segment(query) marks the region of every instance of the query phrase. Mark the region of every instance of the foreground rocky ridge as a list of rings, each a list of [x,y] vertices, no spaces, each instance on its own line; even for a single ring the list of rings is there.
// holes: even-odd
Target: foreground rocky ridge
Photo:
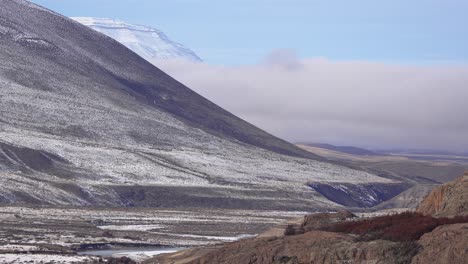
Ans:
[[[197,249],[193,249],[175,254],[162,255],[145,263],[202,264],[265,264],[269,263],[282,264],[289,264],[322,263],[326,264],[339,263],[409,263],[420,264],[424,263],[463,264],[468,260],[468,219],[466,210],[456,209],[457,213],[454,218],[437,218],[413,212],[366,218],[359,218],[349,212],[327,213],[313,214],[305,217],[300,224],[288,225],[284,230],[284,235],[278,235],[278,232],[270,232],[271,236],[260,236],[256,238],[230,243],[220,247]],[[454,202],[451,197],[458,197],[468,191],[468,187],[463,180],[466,175],[456,181],[436,189],[433,193],[440,193],[441,189],[446,190],[450,185],[450,190],[443,193],[438,199],[433,200],[434,194],[429,195],[422,204],[425,209],[431,202],[439,205],[439,201]],[[447,215],[453,212],[453,208],[465,208],[458,206],[445,205],[446,211],[436,210],[434,216]]]

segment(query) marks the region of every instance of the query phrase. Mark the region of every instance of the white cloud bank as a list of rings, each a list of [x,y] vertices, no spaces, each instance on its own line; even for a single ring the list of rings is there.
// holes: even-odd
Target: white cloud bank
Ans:
[[[325,142],[335,144],[347,144],[379,148],[396,147],[468,151],[468,66],[410,66],[359,61],[331,61],[324,59],[297,59],[292,52],[285,51],[277,51],[268,56],[262,64],[247,66],[229,67],[179,61],[158,61],[153,63],[172,76],[207,98],[244,119],[278,136],[290,141]]]

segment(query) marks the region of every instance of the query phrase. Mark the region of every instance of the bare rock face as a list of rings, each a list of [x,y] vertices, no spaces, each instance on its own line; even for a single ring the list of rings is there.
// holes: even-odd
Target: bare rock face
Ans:
[[[463,224],[446,225],[437,228],[433,231],[422,236],[418,243],[422,246],[422,250],[415,256],[413,258],[411,263],[416,264],[434,263],[447,264],[461,264],[468,263],[468,224]]]
[[[440,186],[434,189],[422,202],[417,209],[417,211],[425,215],[432,215],[436,217],[451,217],[459,215],[468,215],[468,170],[465,175],[452,182]]]

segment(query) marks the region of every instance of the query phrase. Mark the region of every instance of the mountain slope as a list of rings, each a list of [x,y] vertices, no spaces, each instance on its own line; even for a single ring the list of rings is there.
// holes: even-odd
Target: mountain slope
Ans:
[[[162,32],[154,28],[143,26],[129,24],[123,21],[113,19],[84,17],[72,17],[72,19],[108,36],[116,40],[148,61],[153,61],[157,59],[171,59],[180,58],[197,62],[202,60],[191,50],[178,43],[171,40]]]
[[[150,206],[174,207],[195,206],[241,208],[326,208],[337,206],[310,188],[307,184],[317,182],[361,184],[359,183],[393,183],[371,174],[324,162],[318,157],[271,135],[240,119],[200,96],[161,71],[119,43],[89,28],[60,15],[22,0],[0,1],[0,170],[1,178],[0,201],[11,203],[26,202],[50,204]]]

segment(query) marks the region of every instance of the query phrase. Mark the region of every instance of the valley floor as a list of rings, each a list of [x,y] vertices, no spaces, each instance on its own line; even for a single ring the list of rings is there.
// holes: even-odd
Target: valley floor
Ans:
[[[132,249],[141,250],[142,254],[133,254],[132,258],[140,261],[161,251],[199,246],[213,245],[253,236],[289,219],[301,217],[308,212],[230,210],[198,210],[190,209],[184,210],[128,208],[97,208],[37,207],[5,206],[0,208],[0,263],[77,263],[88,263],[99,258],[76,254],[83,251],[106,250]]]

